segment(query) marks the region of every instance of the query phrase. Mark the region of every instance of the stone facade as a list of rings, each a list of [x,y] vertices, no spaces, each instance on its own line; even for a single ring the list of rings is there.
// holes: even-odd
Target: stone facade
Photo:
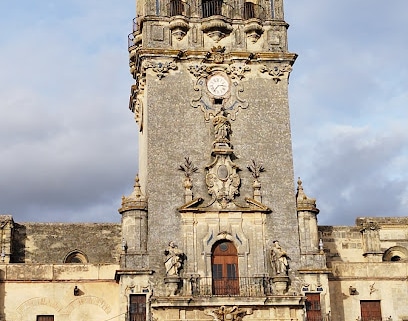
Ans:
[[[232,3],[219,0],[185,1],[178,0],[156,1],[138,1],[133,33],[129,37],[130,70],[135,82],[131,89],[129,109],[133,112],[139,129],[139,171],[131,195],[121,197],[121,224],[15,223],[10,215],[1,215],[0,320],[36,321],[65,320],[120,320],[124,321],[229,320],[329,321],[358,320],[408,320],[407,295],[408,221],[404,218],[358,218],[355,227],[318,226],[316,200],[307,196],[299,178],[295,196],[294,185],[288,95],[288,79],[297,56],[287,50],[287,31],[282,0],[247,2],[237,0]]]

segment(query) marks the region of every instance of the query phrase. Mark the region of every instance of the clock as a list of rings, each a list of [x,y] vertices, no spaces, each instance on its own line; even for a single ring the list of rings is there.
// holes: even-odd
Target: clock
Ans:
[[[220,74],[214,74],[216,75],[209,76],[207,80],[207,88],[209,92],[215,96],[222,96],[226,94],[229,90],[229,82],[227,78]]]

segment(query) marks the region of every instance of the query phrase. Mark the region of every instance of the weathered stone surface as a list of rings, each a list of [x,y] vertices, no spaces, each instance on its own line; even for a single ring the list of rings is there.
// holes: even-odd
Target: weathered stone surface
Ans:
[[[71,224],[67,223],[24,223],[20,224],[15,224],[13,234],[13,254],[11,257],[11,262],[16,263],[63,263],[66,256],[73,251],[78,250],[85,254],[89,263],[118,263],[119,259],[121,242],[121,225],[108,223]]]

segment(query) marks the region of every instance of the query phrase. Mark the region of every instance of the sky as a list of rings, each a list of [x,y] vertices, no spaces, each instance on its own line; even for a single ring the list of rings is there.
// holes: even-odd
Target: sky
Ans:
[[[16,222],[120,222],[118,211],[122,196],[131,194],[138,163],[137,126],[127,105],[132,81],[128,66],[127,36],[131,31],[135,8],[134,0],[37,0],[0,1],[0,214],[11,214]],[[408,214],[408,65],[406,61],[408,54],[408,1],[352,0],[333,1],[323,0],[285,0],[285,19],[289,24],[289,50],[299,55],[290,77],[290,102],[295,178],[301,177],[306,195],[317,199],[319,225],[353,225],[357,216],[403,216]]]

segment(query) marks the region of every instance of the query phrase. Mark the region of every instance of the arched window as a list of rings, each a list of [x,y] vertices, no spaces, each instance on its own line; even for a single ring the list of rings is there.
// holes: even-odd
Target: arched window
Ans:
[[[405,247],[399,246],[394,246],[385,251],[383,257],[383,261],[392,261],[390,262],[406,261],[408,258],[408,251]]]
[[[202,0],[202,14],[203,18],[209,17],[215,15],[222,15],[222,7],[223,1],[221,0]]]
[[[66,255],[63,261],[65,263],[83,264],[88,263],[88,260],[86,256],[83,252],[78,250],[73,250],[75,251],[72,251]]]
[[[211,260],[212,268],[212,280],[213,294],[218,295],[239,295],[239,282],[238,259],[237,250],[233,243],[227,240],[222,240],[216,243],[215,243],[212,249],[212,256]]]

